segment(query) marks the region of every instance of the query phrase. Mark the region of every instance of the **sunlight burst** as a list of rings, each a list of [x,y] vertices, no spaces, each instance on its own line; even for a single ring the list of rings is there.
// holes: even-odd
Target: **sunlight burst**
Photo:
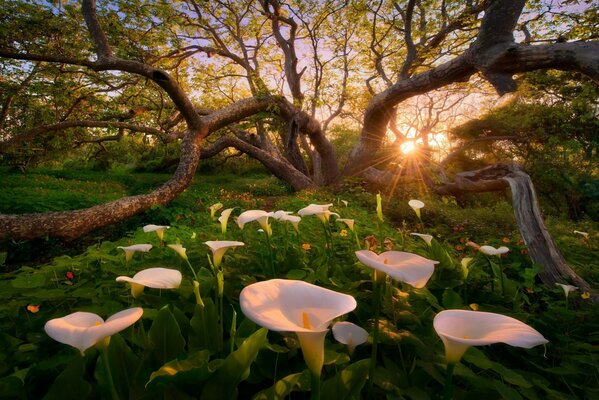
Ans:
[[[403,154],[408,154],[414,151],[416,146],[415,147],[415,143],[412,141],[408,142],[406,142],[400,145],[400,149]]]

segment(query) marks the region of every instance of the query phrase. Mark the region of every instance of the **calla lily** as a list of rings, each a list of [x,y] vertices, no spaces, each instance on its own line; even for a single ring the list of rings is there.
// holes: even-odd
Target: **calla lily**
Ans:
[[[566,298],[568,298],[570,292],[578,290],[579,288],[575,286],[571,285],[563,284],[559,283],[555,283],[556,286],[560,286],[563,290]]]
[[[479,251],[486,255],[493,256],[500,256],[505,253],[509,252],[509,248],[502,246],[498,248],[495,248],[491,246],[487,245],[482,245],[484,246],[480,246]]]
[[[471,346],[478,346],[499,343],[505,343],[515,347],[530,348],[548,342],[539,332],[522,322],[510,317],[494,313],[463,310],[445,310],[436,315],[433,322],[434,329],[442,340],[445,346],[447,363],[458,363],[465,351]]]
[[[343,203],[345,207],[348,207],[348,201],[344,200],[341,200],[342,204]]]
[[[125,252],[126,261],[129,262],[132,258],[135,252],[149,252],[153,246],[150,244],[135,244],[137,245],[125,246],[119,246],[116,248],[121,249]]]
[[[433,237],[432,235],[416,233],[411,233],[409,234],[415,236],[419,237],[426,242],[428,246],[431,246]]]
[[[241,230],[243,229],[246,223],[253,221],[258,221],[264,231],[270,236],[272,235],[272,230],[269,223],[268,224],[268,219],[271,213],[261,210],[249,210],[240,214],[237,220],[237,223]]]
[[[421,213],[420,209],[424,207],[425,205],[422,201],[414,199],[413,199],[408,202],[408,205],[413,209],[416,214],[418,218],[421,218]]]
[[[473,260],[473,258],[466,257],[461,260],[461,267],[464,278],[466,280],[469,274],[469,268],[468,268],[470,264]]]
[[[434,265],[440,262],[427,259],[421,256],[407,252],[391,251],[384,252],[379,255],[369,250],[361,250],[354,253],[363,264],[378,271],[383,272],[396,280],[408,283],[416,288],[420,288],[424,287],[434,272]]]
[[[143,231],[147,233],[148,232],[156,232],[157,235],[161,242],[162,242],[165,230],[170,228],[170,226],[160,226],[152,224],[143,227]]]
[[[235,209],[233,208],[228,208],[230,209],[225,209],[221,214],[218,220],[221,224],[221,231],[224,235],[226,233],[228,220],[232,211]]]
[[[350,353],[352,353],[356,346],[362,344],[366,342],[368,338],[368,332],[364,329],[359,326],[354,324],[350,322],[339,322],[334,324],[332,329],[335,339],[341,343],[347,345]]]
[[[273,331],[297,332],[306,364],[315,377],[320,375],[324,359],[324,340],[329,325],[332,320],[355,309],[357,303],[353,297],[301,281],[280,279],[274,279],[253,284],[246,287],[240,292],[240,305],[243,312],[250,320]]]
[[[295,231],[298,232],[299,230],[299,224],[301,221],[301,217],[292,215],[283,215],[279,220],[282,222],[290,222],[293,226]]]
[[[281,220],[281,218],[285,216],[294,213],[290,211],[278,210],[279,211],[269,213],[272,218],[279,220]]]
[[[184,260],[188,260],[188,258],[186,254],[186,248],[185,248],[180,244],[170,244],[166,246],[177,252]]]
[[[136,273],[132,278],[125,276],[120,276],[116,278],[116,282],[127,282],[131,284],[131,294],[136,298],[142,293],[145,287],[160,289],[175,289],[180,286],[182,279],[182,274],[177,270],[162,268],[149,268]]]
[[[354,219],[337,218],[336,221],[337,222],[341,222],[346,224],[349,229],[353,232],[354,230],[354,223],[355,223]]]
[[[237,241],[208,241],[204,243],[212,250],[213,256],[213,263],[215,267],[220,266],[223,257],[226,251],[230,248],[241,246],[245,246],[245,243]]]
[[[78,349],[83,353],[88,348],[105,339],[109,340],[110,336],[134,324],[142,316],[143,312],[142,308],[137,307],[121,311],[113,315],[105,321],[97,315],[89,312],[76,312],[61,318],[52,319],[45,324],[44,330],[51,338],[61,343],[67,344]]]
[[[380,221],[383,222],[384,220],[382,210],[382,200],[381,195],[379,192],[376,196],[377,205],[376,209],[377,215]]]
[[[574,230],[573,233],[578,234],[582,236],[586,239],[588,239],[589,235],[589,233],[576,230]]]
[[[211,217],[214,221],[216,212],[222,208],[223,206],[223,204],[219,202],[212,205],[208,208],[210,212]]]
[[[330,215],[334,215],[338,217],[338,214],[330,211],[329,208],[334,205],[331,203],[324,205],[310,204],[309,206],[305,207],[298,211],[298,214],[302,217],[310,216],[311,215],[315,215],[324,223],[328,222],[330,218]]]

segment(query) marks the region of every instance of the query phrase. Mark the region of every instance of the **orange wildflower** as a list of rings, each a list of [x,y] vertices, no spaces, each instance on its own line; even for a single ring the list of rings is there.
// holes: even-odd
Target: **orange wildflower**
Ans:
[[[39,305],[35,305],[31,304],[26,307],[28,311],[32,313],[36,313],[39,312],[40,308]]]

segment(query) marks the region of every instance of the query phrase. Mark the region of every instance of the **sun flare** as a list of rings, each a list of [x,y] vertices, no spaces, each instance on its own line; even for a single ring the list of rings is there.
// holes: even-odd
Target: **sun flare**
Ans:
[[[400,149],[403,154],[408,154],[414,151],[416,146],[415,147],[415,143],[411,141],[407,142],[406,142],[400,145]]]

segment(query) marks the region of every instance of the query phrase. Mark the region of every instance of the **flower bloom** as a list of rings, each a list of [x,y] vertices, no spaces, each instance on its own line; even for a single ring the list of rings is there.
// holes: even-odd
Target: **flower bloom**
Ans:
[[[216,212],[222,208],[223,206],[223,204],[219,202],[212,205],[208,208],[210,212],[211,217],[214,221],[216,213]]]
[[[177,270],[162,268],[149,268],[136,273],[132,278],[125,276],[120,276],[116,278],[116,282],[127,282],[131,284],[131,294],[136,298],[142,293],[145,287],[160,289],[175,289],[180,286],[182,278],[181,272]]]
[[[302,245],[302,249],[305,251],[307,251],[311,249],[311,247],[310,243],[303,243]]]
[[[237,223],[240,229],[243,229],[246,223],[254,221],[257,221],[265,232],[270,236],[272,235],[272,230],[270,225],[268,219],[271,213],[261,210],[249,210],[240,214],[237,220]]]
[[[581,298],[586,300],[590,298],[590,293],[588,292],[584,292],[581,294]]]
[[[166,229],[170,229],[170,226],[160,226],[152,224],[143,227],[143,231],[147,233],[148,232],[156,232],[157,235],[161,242],[163,239],[164,233]]]
[[[348,228],[353,232],[354,230],[354,219],[338,218],[337,217],[336,222],[340,222],[345,223]]]
[[[232,211],[235,209],[233,208],[228,208],[223,211],[218,219],[218,220],[221,224],[221,231],[224,235],[226,233],[228,220]]]
[[[39,312],[40,308],[40,306],[38,305],[30,304],[26,307],[27,311],[28,311],[32,313],[36,313]]]
[[[466,243],[466,245],[474,249],[475,250],[480,250],[481,246],[480,246],[476,243],[470,240],[469,239]]]
[[[279,220],[285,216],[293,213],[293,212],[281,210],[277,210],[279,211],[269,213],[272,218]]]
[[[420,209],[424,207],[425,205],[422,201],[414,199],[413,199],[408,202],[408,205],[413,209],[416,214],[418,218],[421,218],[421,213]]]
[[[186,254],[186,248],[185,248],[180,244],[170,244],[166,247],[168,247],[172,249],[178,253],[184,260],[188,260],[188,258]]]
[[[116,248],[121,249],[125,252],[126,261],[129,262],[132,258],[135,252],[148,252],[151,250],[152,246],[151,244],[134,244],[136,245],[126,246],[119,246]]]
[[[273,331],[279,331],[296,332],[298,336],[306,364],[314,375],[319,376],[321,371],[324,359],[324,341],[330,322],[334,319],[355,309],[357,303],[353,297],[301,281],[280,279],[274,279],[266,281],[255,283],[245,287],[240,294],[240,305],[243,312],[250,320]]]
[[[428,246],[431,246],[433,237],[432,235],[416,233],[410,233],[410,235],[416,236],[421,238],[421,239],[425,241]]]
[[[359,326],[354,324],[350,322],[338,322],[334,324],[332,329],[334,338],[339,342],[348,346],[349,353],[352,353],[356,346],[362,344],[366,342],[368,338],[368,332],[364,329]]]
[[[576,230],[574,230],[573,233],[578,234],[584,237],[584,239],[588,239],[589,237],[589,233]]]
[[[563,289],[565,297],[568,298],[570,292],[575,291],[579,289],[578,287],[571,285],[563,284],[559,283],[555,283],[556,286],[560,286]]]
[[[515,347],[530,348],[548,342],[539,332],[527,325],[513,318],[499,314],[486,312],[462,310],[446,310],[437,314],[434,319],[433,324],[435,330],[442,340],[445,346],[447,363],[458,363],[465,351],[471,346],[478,346],[499,343],[505,343]]]
[[[416,288],[423,288],[434,272],[434,266],[439,261],[430,260],[418,255],[406,252],[392,251],[388,251],[384,252],[379,255],[369,250],[361,250],[354,253],[364,265],[389,275],[394,279],[400,281],[405,282]]]
[[[298,214],[302,217],[313,215],[315,215],[324,223],[328,222],[331,215],[339,216],[338,214],[330,211],[329,207],[333,206],[332,202],[331,204],[322,205],[312,204],[299,210]]]
[[[74,278],[74,273],[71,271],[67,271],[65,275],[65,277],[69,280],[73,280]]]
[[[382,222],[384,222],[383,214],[382,209],[382,201],[381,194],[379,193],[377,193],[376,197],[377,205],[376,210],[378,219]]]
[[[292,215],[284,215],[279,218],[279,221],[284,222],[288,222],[292,224],[294,228],[294,229],[297,233],[299,230],[299,224],[301,221],[301,217]]]
[[[215,267],[220,266],[223,257],[227,250],[231,248],[245,245],[245,243],[237,241],[208,241],[204,243],[212,250],[213,256],[213,263]]]
[[[89,312],[76,312],[61,318],[52,319],[45,324],[44,330],[51,338],[59,342],[73,346],[83,352],[90,347],[114,334],[119,332],[134,324],[142,316],[143,312],[142,308],[137,307],[121,311],[113,315],[105,321],[97,315]]]
[[[484,246],[480,246],[479,251],[480,251],[484,254],[490,256],[500,256],[509,252],[509,248],[502,246],[498,248],[495,248],[491,246],[485,245]]]
[[[474,260],[472,259],[474,258],[466,257],[461,260],[461,267],[464,279],[468,279],[467,278],[469,274],[469,267],[470,263]]]

